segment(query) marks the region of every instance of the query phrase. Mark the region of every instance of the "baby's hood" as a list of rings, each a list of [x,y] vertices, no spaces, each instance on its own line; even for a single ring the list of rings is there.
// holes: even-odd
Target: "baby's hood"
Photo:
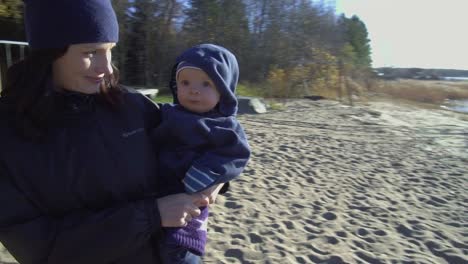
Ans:
[[[174,96],[174,103],[178,104],[176,93],[176,73],[177,65],[182,62],[192,65],[201,69],[212,79],[220,94],[219,111],[223,116],[231,116],[237,114],[238,104],[235,94],[235,90],[237,85],[239,74],[239,69],[237,61],[234,55],[229,51],[223,47],[212,44],[200,44],[187,50],[177,58],[176,63],[173,69],[171,78],[170,87]]]

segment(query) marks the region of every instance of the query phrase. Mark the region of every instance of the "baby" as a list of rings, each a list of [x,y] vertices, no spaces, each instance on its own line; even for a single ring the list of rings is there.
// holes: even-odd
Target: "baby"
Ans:
[[[243,129],[235,118],[238,103],[235,94],[239,73],[238,63],[234,55],[225,48],[211,44],[201,44],[189,49],[179,56],[173,68],[170,87],[174,97],[174,104],[161,104],[162,116],[162,122],[152,133],[160,152],[159,158],[160,176],[157,183],[162,189],[158,191],[162,196],[182,192],[191,193],[202,192],[213,201],[221,186],[240,175],[246,165],[250,155],[250,148]],[[199,217],[189,220],[184,228],[164,228],[165,232],[160,249],[164,262],[190,263],[186,254],[203,255],[206,243],[208,208],[204,206]]]

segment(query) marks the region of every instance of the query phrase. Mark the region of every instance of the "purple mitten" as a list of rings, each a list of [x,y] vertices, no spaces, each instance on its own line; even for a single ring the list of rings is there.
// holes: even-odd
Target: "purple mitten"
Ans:
[[[185,227],[169,228],[165,228],[166,234],[166,243],[168,244],[180,246],[185,248],[194,254],[200,256],[204,255],[206,242],[207,242],[207,231],[208,211],[208,207],[201,207],[201,214],[197,217],[192,219]]]

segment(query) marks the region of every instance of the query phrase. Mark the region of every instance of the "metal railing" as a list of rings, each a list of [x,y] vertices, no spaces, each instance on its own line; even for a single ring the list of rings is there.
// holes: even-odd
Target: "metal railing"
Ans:
[[[4,40],[0,40],[0,47],[4,45],[4,51],[5,57],[0,57],[0,92],[2,89],[3,85],[7,68],[11,66],[13,63],[13,57],[12,48],[14,47],[18,47],[19,49],[19,59],[23,59],[25,56],[25,50],[29,43],[25,42],[13,41]]]

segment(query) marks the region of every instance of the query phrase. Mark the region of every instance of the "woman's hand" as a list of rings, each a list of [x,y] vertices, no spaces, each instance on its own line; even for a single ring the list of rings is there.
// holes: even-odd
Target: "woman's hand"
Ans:
[[[192,218],[200,215],[200,211],[199,207],[207,206],[209,203],[209,198],[202,193],[197,193],[189,195],[188,194],[180,193],[181,194],[170,195],[157,199],[157,204],[159,211],[161,219],[161,227],[181,227],[186,225]]]
[[[201,192],[203,194],[208,197],[209,201],[209,204],[214,204],[216,200],[218,194],[222,187],[223,187],[224,183],[219,183],[221,184],[213,185],[212,187],[208,188],[205,190]]]

